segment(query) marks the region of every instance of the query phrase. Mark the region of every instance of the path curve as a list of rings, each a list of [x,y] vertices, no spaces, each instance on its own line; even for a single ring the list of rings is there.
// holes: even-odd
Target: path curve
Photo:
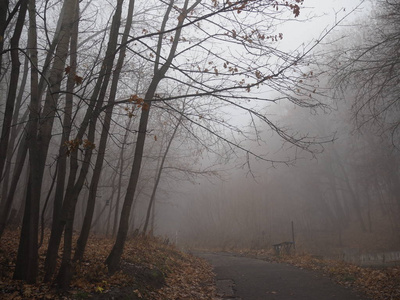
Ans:
[[[226,253],[194,253],[194,254],[207,260],[214,268],[216,275],[217,288],[219,296],[224,299],[249,300],[368,300],[365,296],[359,295],[353,291],[342,286],[336,284],[319,272],[302,269],[289,265],[244,257]]]

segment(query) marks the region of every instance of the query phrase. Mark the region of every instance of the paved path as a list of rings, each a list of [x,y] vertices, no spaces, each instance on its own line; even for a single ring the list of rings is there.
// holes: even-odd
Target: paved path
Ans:
[[[368,300],[358,295],[352,291],[336,284],[320,273],[297,268],[289,265],[270,262],[223,253],[195,253],[195,255],[206,259],[213,265],[216,276],[218,293],[222,299],[251,300]]]

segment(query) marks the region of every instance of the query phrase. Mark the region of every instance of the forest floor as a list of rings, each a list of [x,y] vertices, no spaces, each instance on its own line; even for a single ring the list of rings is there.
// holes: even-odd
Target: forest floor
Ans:
[[[306,254],[284,255],[277,256],[272,254],[271,250],[267,251],[263,250],[243,250],[235,253],[243,256],[293,265],[299,268],[321,272],[335,282],[339,284],[358,291],[364,294],[371,299],[376,300],[400,300],[400,266],[374,268],[368,267],[362,267],[346,262],[339,260],[335,260],[325,259]]]
[[[136,299],[180,299],[194,300],[213,299],[216,292],[213,272],[211,266],[201,259],[179,251],[173,246],[161,240],[155,238],[131,237],[127,241],[123,256],[122,270],[112,275],[108,274],[104,262],[113,245],[113,239],[109,238],[91,237],[88,244],[84,260],[76,266],[76,271],[71,284],[71,288],[67,291],[61,290],[51,284],[43,283],[43,268],[48,237],[48,233],[39,251],[39,266],[40,270],[37,284],[27,284],[22,281],[12,280],[18,247],[19,231],[6,231],[0,242],[0,299]]]
[[[44,242],[39,251],[39,270],[38,283],[33,285],[20,281],[12,280],[18,246],[19,231],[6,231],[0,242],[0,299],[139,299],[166,300],[171,299],[190,300],[217,299],[214,275],[211,266],[201,259],[180,251],[173,246],[159,239],[154,238],[130,237],[127,242],[123,256],[122,270],[112,275],[108,274],[104,262],[113,245],[113,238],[90,237],[84,260],[76,266],[76,271],[71,284],[71,288],[67,291],[58,289],[53,285],[41,282],[44,276],[43,267],[47,245],[48,234],[45,235]],[[338,283],[362,292],[373,300],[400,299],[400,267],[374,268],[361,267],[340,261],[317,258],[310,255],[294,255],[274,256],[270,251],[260,250],[235,251],[236,254],[281,263],[287,263],[302,268],[322,272]],[[61,249],[59,255],[61,257]]]

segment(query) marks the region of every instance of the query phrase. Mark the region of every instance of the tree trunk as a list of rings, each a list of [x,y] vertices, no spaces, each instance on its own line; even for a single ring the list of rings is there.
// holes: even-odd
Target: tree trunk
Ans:
[[[158,84],[164,77],[167,71],[170,67],[177,48],[181,33],[181,27],[185,19],[187,13],[191,12],[187,10],[188,6],[188,0],[185,1],[182,11],[182,16],[178,20],[177,28],[169,54],[164,64],[159,68],[159,62],[161,55],[161,51],[163,40],[163,33],[171,11],[173,6],[174,1],[171,0],[168,8],[164,16],[163,22],[160,31],[157,48],[156,57],[156,62],[154,68],[154,75],[145,96],[145,105],[142,110],[138,132],[137,142],[136,144],[133,164],[122,210],[116,241],[109,255],[106,260],[109,272],[113,273],[118,270],[129,227],[129,217],[139,177],[145,142],[148,122],[151,105],[151,101],[155,94]],[[199,2],[191,7],[193,10]]]
[[[360,205],[360,201],[358,196],[351,185],[350,180],[339,156],[334,147],[332,147],[332,152],[334,155],[336,160],[335,160],[338,165],[340,168],[344,177],[344,181],[348,191],[350,194],[352,201],[353,206],[355,210],[357,217],[360,223],[360,226],[363,232],[366,232],[367,230],[364,219],[362,215],[362,213]]]
[[[15,140],[15,136],[10,136],[10,128],[12,121],[18,119],[15,115],[19,114],[14,112],[14,101],[16,97],[17,86],[14,82],[18,82],[20,67],[18,45],[24,23],[27,10],[27,1],[23,1],[20,10],[14,34],[11,40],[12,56],[11,54],[12,62],[12,66],[9,90],[7,99],[0,144],[0,182],[3,178],[3,169],[7,156],[11,161],[12,151],[9,146],[13,146]],[[8,185],[8,179],[9,173],[7,173],[7,180],[3,184],[3,193],[4,201],[2,198],[1,204],[0,227],[0,239],[2,235],[7,221],[7,219],[10,211],[13,198],[5,200],[5,195],[7,195]],[[25,82],[27,77],[25,74],[24,76]],[[20,88],[24,88],[22,84]],[[9,149],[11,152],[7,153]],[[11,140],[9,145],[9,139]],[[23,85],[24,80],[22,82]],[[13,132],[15,134],[14,129]]]
[[[63,21],[59,22],[57,31],[60,35],[60,39],[54,38],[52,46],[57,45],[56,57],[61,57],[54,62],[50,75],[51,78],[56,77],[51,81],[51,85],[47,93],[45,105],[44,113],[50,117],[50,120],[43,124],[42,128],[44,140],[42,145],[43,151],[47,154],[48,147],[51,136],[51,132],[56,106],[56,99],[52,102],[51,90],[59,90],[62,76],[69,48],[73,54],[70,59],[72,69],[68,77],[67,88],[69,91],[73,90],[76,65],[76,49],[72,40],[72,35],[76,38],[79,3],[77,0],[66,0],[63,5],[61,17]],[[60,157],[57,175],[57,183],[54,204],[51,238],[60,230],[56,226],[59,217],[63,194],[66,170],[66,151],[62,142],[59,149]],[[72,96],[68,95],[66,99],[62,141],[68,140],[70,131],[72,107]],[[50,256],[56,259],[58,252],[58,245],[55,250],[49,243],[45,264],[46,277],[45,275],[45,282],[51,279],[55,266],[48,266],[48,260]],[[47,276],[48,270],[52,270],[51,275]],[[61,236],[63,230],[60,233]]]
[[[10,84],[8,90],[8,94],[5,107],[2,129],[0,140],[0,183],[3,178],[3,172],[6,159],[10,134],[10,129],[12,122],[14,109],[14,105],[16,98],[17,94],[17,90],[21,64],[19,58],[19,52],[18,48],[21,35],[25,20],[27,10],[28,0],[24,0],[26,1],[22,1],[17,21],[15,27],[13,35],[11,39],[11,63],[12,63],[10,79]],[[2,35],[0,39],[3,39]]]
[[[74,20],[75,8],[77,0],[65,0],[63,4],[62,24],[60,30],[60,40],[57,46],[56,52],[54,56],[54,61],[50,71],[48,81],[49,83],[41,116],[40,130],[38,133],[37,138],[40,143],[40,149],[41,159],[43,163],[40,169],[44,169],[44,162],[46,161],[47,155],[52,134],[53,125],[58,103],[59,95],[62,79],[64,73],[66,60],[69,52],[69,47]],[[43,173],[44,170],[39,171]]]
[[[0,0],[0,46],[0,76],[2,73],[2,53],[4,45],[4,35],[6,27],[7,16],[8,12],[9,0]]]
[[[148,207],[144,226],[143,230],[143,234],[146,235],[152,209],[155,199],[155,197],[158,186],[161,176],[163,169],[164,164],[169,151],[170,147],[175,136],[179,126],[182,120],[182,115],[181,115],[176,125],[169,141],[166,148],[160,164],[158,172],[156,178],[152,193],[149,203]]]
[[[127,128],[125,132],[123,142],[121,146],[121,149],[119,159],[119,165],[118,182],[118,186],[116,202],[115,208],[114,221],[113,226],[112,237],[115,237],[117,230],[118,218],[119,212],[119,208],[121,196],[122,183],[123,171],[123,167],[124,155],[125,145],[127,141],[128,135],[128,127],[129,129],[131,124],[132,120],[133,119],[129,119],[127,126]]]
[[[10,177],[11,179],[11,162],[14,155],[15,148],[15,142],[23,126],[22,124],[25,122],[30,111],[27,109],[21,119],[18,126],[12,126],[11,130],[8,148],[7,152],[6,163],[4,172],[4,176],[2,184],[2,190],[0,211],[3,211],[8,192]],[[17,124],[19,117],[19,113],[21,108],[21,104],[24,92],[26,87],[27,79],[29,72],[29,59],[25,56],[23,75],[16,102],[14,111],[13,116],[12,124]],[[23,133],[21,139],[23,141]],[[18,148],[18,142],[17,145]]]
[[[123,66],[126,50],[126,43],[131,29],[134,5],[134,1],[132,0],[129,3],[127,19],[124,33],[121,44],[123,45],[120,50],[120,53],[114,73],[109,97],[108,106],[105,112],[105,117],[103,125],[97,157],[89,191],[89,196],[84,221],[80,235],[77,242],[77,247],[75,253],[74,260],[82,260],[84,252],[89,235],[94,211],[98,185],[103,165],[106,149],[112,115],[113,109],[113,105],[115,101],[121,70]]]
[[[106,202],[103,207],[98,214],[96,219],[93,221],[90,227],[91,228],[95,228],[95,227],[98,223],[101,218],[101,217],[105,211],[108,205]],[[99,231],[103,230],[101,229],[101,227]]]
[[[72,121],[73,97],[73,92],[75,84],[75,79],[77,67],[77,47],[79,23],[78,21],[79,15],[79,6],[77,3],[74,14],[75,20],[72,31],[70,45],[70,63],[69,65],[70,69],[67,82],[67,92],[65,100],[65,105],[63,123],[63,131],[59,151],[58,159],[57,178],[53,209],[53,218],[52,222],[54,223],[58,222],[61,213],[62,203],[64,195],[66,174],[67,174],[67,153],[68,149],[66,144],[69,140],[71,131]]]
[[[109,207],[107,221],[106,230],[106,234],[107,238],[109,236],[111,220],[112,211],[115,207],[113,199],[114,199],[116,194],[115,193],[117,189],[118,191],[118,187],[115,183],[116,178],[117,180],[118,172],[115,172],[113,178],[111,182],[112,188],[111,194],[109,202]],[[116,168],[117,171],[120,167],[119,165],[120,163],[119,159]]]
[[[64,1],[58,20],[56,29],[54,33],[53,39],[50,45],[48,50],[46,51],[47,53],[39,81],[38,90],[39,88],[39,93],[40,99],[46,89],[47,84],[47,80],[49,77],[49,71],[51,64],[52,60],[54,59],[56,47],[60,41],[61,35],[62,34],[61,29],[63,28],[64,16],[66,9],[65,0]]]
[[[0,239],[5,228],[10,210],[11,209],[14,196],[19,180],[21,174],[24,166],[28,150],[27,143],[27,138],[24,133],[22,139],[20,146],[18,148],[17,156],[11,184],[2,210],[0,213]]]
[[[34,189],[30,178],[27,186],[28,192],[26,195],[26,199],[23,222],[21,232],[20,240],[17,257],[16,267],[14,272],[13,279],[20,280],[24,280],[32,284],[36,283],[36,280],[38,272],[38,219],[30,215],[37,212],[39,207],[36,199],[33,198],[33,193],[30,192]]]
[[[93,149],[90,144],[85,147],[84,158],[80,172],[77,181],[75,182],[78,166],[77,154],[78,148],[71,152],[71,165],[70,174],[68,182],[67,192],[64,199],[60,221],[55,224],[56,229],[52,233],[50,238],[48,251],[45,263],[46,272],[45,276],[45,280],[50,280],[54,273],[56,264],[56,253],[58,250],[65,224],[68,222],[73,222],[73,217],[77,200],[86,178],[89,168]],[[87,127],[89,126],[88,137],[88,142],[93,143],[95,136],[96,126],[96,122],[106,94],[108,83],[110,78],[117,45],[118,34],[118,30],[120,26],[121,18],[121,13],[123,0],[118,0],[116,10],[113,19],[110,34],[110,39],[108,45],[105,59],[103,63],[104,80],[99,80],[98,85],[100,94],[97,98],[97,93],[93,94],[90,101],[90,106],[79,129],[76,140],[82,140]],[[64,241],[64,251],[63,255],[67,257],[60,269],[60,273],[57,279],[61,286],[68,285],[70,277],[63,277],[63,274],[67,276],[72,273],[63,269],[72,267],[69,258],[71,249],[68,247],[71,241]],[[66,234],[63,239],[71,239],[70,235]],[[73,226],[72,223],[67,226]]]
[[[72,265],[71,258],[72,248],[73,226],[74,221],[75,205],[69,213],[68,219],[65,226],[64,239],[64,246],[62,260],[61,264],[60,269],[57,276],[56,281],[61,289],[68,289],[71,281],[74,269]],[[76,201],[75,204],[76,206]]]
[[[137,141],[135,151],[134,160],[125,198],[122,209],[116,241],[109,255],[106,260],[109,272],[113,273],[118,270],[122,253],[126,239],[129,225],[128,222],[134,195],[139,177],[144,146],[149,115],[151,103],[151,101],[145,101],[148,105],[148,109],[142,111],[141,115]],[[145,94],[150,96],[150,92],[154,95],[156,84],[152,90]],[[153,78],[153,85],[155,83]]]
[[[29,120],[26,137],[29,149],[29,155],[30,167],[28,185],[28,192],[26,196],[25,209],[21,234],[17,257],[16,265],[14,273],[14,279],[26,280],[29,283],[35,283],[38,272],[38,231],[41,181],[41,174],[36,172],[37,168],[40,168],[40,157],[36,137],[38,126],[38,119],[40,108],[40,100],[38,96],[37,48],[36,15],[36,5],[35,0],[29,0],[29,17],[30,23],[29,28],[30,42],[29,49],[30,47],[31,73],[31,95]]]

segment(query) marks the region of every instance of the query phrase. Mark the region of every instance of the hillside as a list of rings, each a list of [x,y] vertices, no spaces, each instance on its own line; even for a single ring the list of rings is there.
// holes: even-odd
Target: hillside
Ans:
[[[109,276],[104,262],[113,245],[113,240],[109,238],[97,237],[92,236],[89,242],[84,261],[76,265],[76,272],[73,279],[70,290],[66,291],[61,290],[54,286],[42,283],[43,275],[43,267],[47,239],[39,250],[40,256],[40,271],[38,283],[34,285],[28,285],[21,281],[12,280],[18,246],[19,231],[7,231],[1,241],[0,250],[0,299],[7,299],[140,299],[176,299],[179,295],[179,299],[213,299],[215,292],[212,269],[205,261],[180,251],[166,241],[154,238],[130,237],[124,250],[122,269],[115,274]]]

